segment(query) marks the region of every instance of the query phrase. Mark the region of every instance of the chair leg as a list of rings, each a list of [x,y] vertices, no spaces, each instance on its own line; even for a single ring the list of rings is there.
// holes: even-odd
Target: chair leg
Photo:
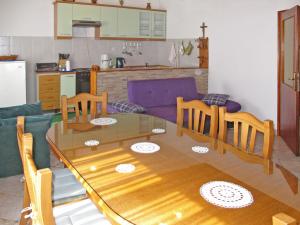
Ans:
[[[24,187],[23,207],[24,208],[26,208],[30,206],[30,199],[28,189],[28,188],[25,180],[23,185]],[[27,225],[28,223],[28,219],[25,218],[25,215],[30,214],[31,211],[27,211],[29,212],[25,212],[21,214],[21,216],[20,220],[19,225]],[[29,223],[30,225],[31,223],[31,219]]]

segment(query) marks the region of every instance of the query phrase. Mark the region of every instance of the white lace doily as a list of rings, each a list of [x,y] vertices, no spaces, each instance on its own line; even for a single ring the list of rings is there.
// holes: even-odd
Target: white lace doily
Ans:
[[[96,125],[100,125],[104,126],[107,125],[111,125],[117,123],[117,120],[115,118],[103,117],[101,118],[97,118],[90,121],[91,124]]]
[[[91,147],[92,146],[96,146],[100,144],[101,143],[97,140],[89,140],[85,142],[85,145]]]
[[[132,164],[119,164],[115,169],[117,172],[122,173],[131,173],[135,170],[135,166]]]
[[[156,134],[161,134],[166,132],[165,129],[161,128],[156,128],[152,129],[152,132]]]
[[[209,152],[209,149],[207,147],[199,146],[193,146],[192,148],[192,152],[193,151],[200,154],[204,154]]]
[[[214,205],[225,208],[241,208],[246,207],[252,204],[254,200],[252,194],[246,189],[240,186],[233,183],[221,181],[212,181],[201,186],[200,190],[200,194],[205,200]]]
[[[156,152],[160,150],[160,146],[154,143],[148,142],[141,142],[139,143],[134,144],[131,146],[131,150],[135,152],[142,153],[143,153],[147,154]]]

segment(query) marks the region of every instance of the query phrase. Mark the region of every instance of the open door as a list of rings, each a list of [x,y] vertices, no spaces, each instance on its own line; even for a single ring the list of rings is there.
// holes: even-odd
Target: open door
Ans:
[[[278,14],[279,50],[278,73],[278,133],[294,153],[297,157],[299,153],[299,61],[299,47],[300,31],[299,27],[300,23],[300,6],[296,6],[291,9],[279,12]]]

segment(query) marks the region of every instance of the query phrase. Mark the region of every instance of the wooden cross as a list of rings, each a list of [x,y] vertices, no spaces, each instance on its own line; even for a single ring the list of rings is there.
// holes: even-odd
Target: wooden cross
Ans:
[[[205,30],[208,26],[205,25],[205,21],[204,23],[203,21],[202,26],[199,27],[202,29],[203,37],[201,38],[205,38]]]

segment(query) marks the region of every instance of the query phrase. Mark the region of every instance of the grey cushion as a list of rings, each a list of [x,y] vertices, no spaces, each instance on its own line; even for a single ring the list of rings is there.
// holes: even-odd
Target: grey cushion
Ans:
[[[110,103],[111,107],[119,112],[134,113],[140,113],[145,112],[145,109],[140,105],[124,101],[115,101],[117,102]]]
[[[206,103],[206,104],[210,106],[211,105],[223,106],[225,105],[227,100],[228,100],[230,96],[225,94],[209,94],[205,95],[202,99],[202,101]]]
[[[70,204],[67,204],[59,206],[53,208],[53,214],[57,225],[70,225],[68,224],[75,225],[112,225],[97,208],[91,201],[90,199],[86,199],[81,201]]]
[[[77,199],[81,199],[86,197],[86,191],[82,185],[77,181],[75,177],[69,170],[65,168],[66,169],[57,169],[52,171],[53,173],[53,178],[52,185],[53,187],[52,198],[54,205],[56,205],[71,201]]]
[[[0,118],[5,119],[20,116],[39,115],[43,114],[42,113],[41,107],[41,103],[39,102],[32,104],[27,104],[16,106],[1,108],[0,109]]]

